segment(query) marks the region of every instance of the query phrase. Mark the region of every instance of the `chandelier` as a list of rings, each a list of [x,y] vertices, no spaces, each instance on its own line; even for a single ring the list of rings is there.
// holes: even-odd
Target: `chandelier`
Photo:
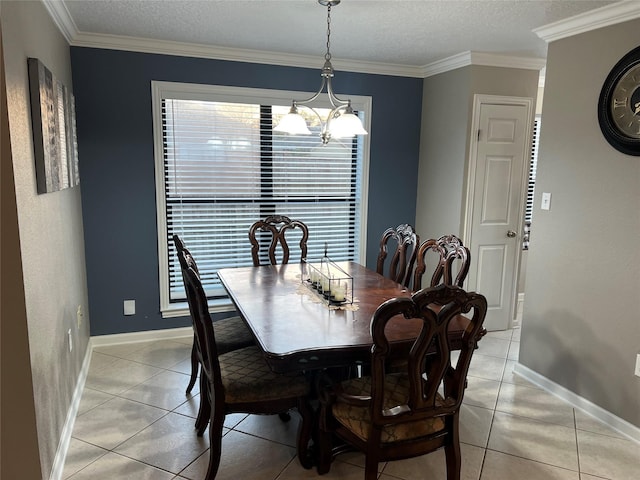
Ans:
[[[318,0],[319,4],[327,7],[327,31],[326,52],[324,56],[325,62],[321,72],[321,84],[317,93],[305,100],[293,100],[289,113],[285,115],[273,131],[294,134],[311,134],[304,118],[298,112],[298,107],[302,106],[312,111],[318,118],[322,126],[320,134],[323,144],[327,144],[331,138],[341,138],[367,134],[360,119],[355,115],[349,99],[343,100],[337,97],[333,91],[332,82],[334,75],[334,70],[331,63],[330,42],[331,28],[331,7],[339,4],[341,0]],[[308,105],[321,95],[325,87],[332,108],[325,121],[316,110]]]

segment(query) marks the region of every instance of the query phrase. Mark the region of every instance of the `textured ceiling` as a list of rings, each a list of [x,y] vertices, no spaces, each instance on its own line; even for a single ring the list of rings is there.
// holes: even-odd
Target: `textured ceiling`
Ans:
[[[546,43],[531,30],[617,2],[602,0],[388,0],[381,1],[343,0],[332,11],[331,52],[334,58],[395,65],[422,66],[468,51],[523,57],[546,58]],[[106,34],[232,48],[322,57],[326,48],[326,9],[314,0],[207,0],[64,0],[66,7],[78,34]]]

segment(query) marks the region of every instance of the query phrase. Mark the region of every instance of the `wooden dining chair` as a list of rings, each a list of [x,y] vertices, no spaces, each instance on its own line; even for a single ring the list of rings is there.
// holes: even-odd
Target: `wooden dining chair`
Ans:
[[[427,270],[432,271],[429,286],[435,286],[442,283],[448,285],[456,285],[462,288],[470,267],[470,251],[456,235],[448,234],[435,239],[429,239],[420,244],[417,250],[415,270],[413,280],[413,289],[418,290],[422,288],[422,279]]]
[[[263,220],[259,220],[252,224],[248,233],[251,246],[251,253],[254,266],[259,266],[265,264],[277,265],[278,264],[287,264],[290,256],[290,249],[286,239],[287,233],[296,230],[300,230],[300,238],[299,242],[300,254],[300,262],[307,257],[307,242],[309,235],[308,227],[302,222],[298,220],[291,220],[289,217],[281,215],[272,215],[267,217]]]
[[[380,305],[373,316],[371,326],[373,341],[371,356],[371,375],[347,380],[323,389],[320,397],[319,456],[318,474],[327,473],[335,455],[354,448],[365,454],[365,480],[377,479],[378,462],[416,457],[444,447],[446,459],[447,480],[460,480],[461,458],[459,431],[459,413],[465,388],[468,369],[486,313],[487,301],[481,294],[467,292],[456,286],[440,285],[421,290],[408,297],[400,297],[389,300]],[[417,320],[422,322],[422,331],[414,342],[406,360],[407,367],[403,372],[390,373],[385,370],[385,365],[394,352],[394,345],[385,337],[385,327],[389,321],[404,322]],[[473,311],[457,362],[451,363],[451,351],[447,336],[448,325],[457,315]],[[333,446],[336,437],[347,444]]]
[[[381,237],[376,269],[377,273],[382,275],[409,288],[417,251],[419,241],[419,237],[412,226],[408,224],[401,224],[396,227],[385,230]],[[395,247],[386,269],[385,267],[390,245]]]
[[[218,349],[219,353],[224,353],[255,344],[250,331],[239,316],[234,316],[227,318],[215,321],[214,324]],[[199,275],[199,271],[196,263],[192,255],[178,235],[174,234],[173,239],[177,252],[178,259],[183,271],[187,268],[193,268],[195,272]],[[199,365],[197,351],[198,347],[194,332],[194,336],[191,354],[191,369],[190,380],[186,390],[187,395],[191,392],[197,379],[199,369]]]
[[[299,231],[300,241],[299,239],[300,263],[307,257],[307,244],[309,233],[307,225],[299,220],[293,220],[286,216],[282,215],[270,215],[261,220],[254,222],[249,229],[248,234],[251,245],[251,250],[253,265],[256,266],[267,265],[288,264],[290,256],[290,249],[287,239],[287,232],[292,232],[288,235],[292,235],[294,231]],[[279,415],[282,421],[287,421],[291,418],[287,412],[281,412]]]
[[[309,385],[303,374],[282,375],[273,373],[268,366],[260,349],[256,346],[247,347],[222,354],[218,351],[216,333],[208,311],[207,299],[199,277],[195,270],[190,267],[183,272],[187,291],[187,297],[198,345],[198,358],[203,372],[200,376],[200,387],[205,423],[198,425],[198,434],[203,435],[208,422],[209,430],[209,464],[205,480],[214,480],[220,463],[223,424],[226,415],[231,413],[274,414],[296,408],[302,417],[297,433],[297,450],[300,463],[306,468],[311,468],[311,457],[308,451],[313,415],[308,399]]]
[[[471,256],[470,251],[456,235],[448,234],[435,239],[428,239],[421,243],[418,249],[412,289],[417,290],[422,289],[422,280],[426,272],[431,272],[429,286],[433,287],[440,284],[453,285],[462,288],[470,267]],[[465,316],[459,315],[450,325],[450,338],[458,338],[462,336],[467,327],[469,321]],[[482,338],[487,332],[483,326],[480,331],[478,339]]]

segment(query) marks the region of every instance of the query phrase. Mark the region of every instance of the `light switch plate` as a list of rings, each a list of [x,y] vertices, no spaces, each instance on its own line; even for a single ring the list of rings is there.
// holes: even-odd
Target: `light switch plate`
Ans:
[[[542,194],[541,209],[544,210],[550,210],[551,193],[544,192]]]

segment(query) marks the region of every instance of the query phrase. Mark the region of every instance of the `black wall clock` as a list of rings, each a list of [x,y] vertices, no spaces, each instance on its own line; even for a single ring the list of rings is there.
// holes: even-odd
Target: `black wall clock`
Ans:
[[[598,119],[603,135],[614,148],[628,155],[640,156],[640,47],[637,47],[624,56],[613,68],[607,77],[602,88],[598,103]]]

